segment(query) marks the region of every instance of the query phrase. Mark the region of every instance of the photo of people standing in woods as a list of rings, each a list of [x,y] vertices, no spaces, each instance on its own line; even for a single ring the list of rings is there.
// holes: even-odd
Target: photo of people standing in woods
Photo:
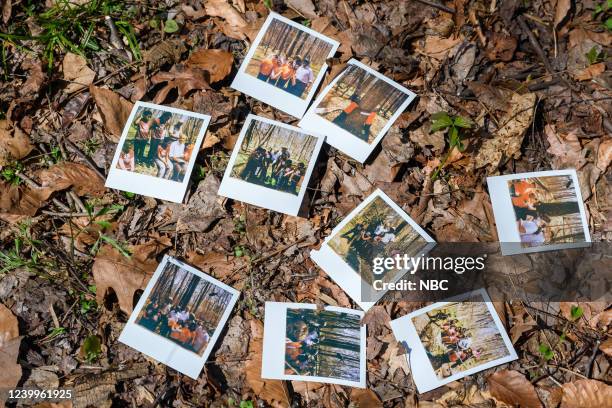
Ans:
[[[138,106],[132,121],[128,124],[127,134],[120,149],[119,157],[115,168],[122,170],[182,183],[184,179],[191,160],[195,158],[197,151],[194,152],[196,142],[204,124],[204,120],[184,114],[172,112],[162,109],[155,109],[145,106]]]
[[[297,196],[302,188],[308,165],[312,158],[314,149],[318,142],[317,138],[291,129],[254,119],[249,123],[232,168],[230,175],[241,180]]]
[[[355,136],[368,144],[372,143],[383,130],[392,117],[409,98],[409,94],[359,65],[350,63],[340,75],[331,88],[314,108],[314,112],[328,121]]]
[[[135,322],[139,326],[177,344],[201,357],[220,323],[222,317],[232,301],[234,294],[211,281],[207,280],[172,262],[167,262],[138,315]]]
[[[584,225],[574,182],[570,175],[552,176],[516,179],[508,181],[508,186],[521,243],[523,247],[533,247],[542,245],[564,243],[585,242]]]
[[[367,282],[371,284],[374,278],[372,267],[375,258],[382,257],[391,257],[397,254],[405,254],[416,257],[429,243],[393,208],[380,196],[377,196],[360,211],[336,234],[328,241],[328,245],[338,255],[356,272]],[[392,280],[399,271],[388,271],[383,280]]]
[[[282,21],[277,18],[273,18],[261,40],[257,45],[255,51],[246,68],[247,74],[299,98],[306,99],[326,59],[332,50],[333,44],[316,35]]]
[[[446,378],[464,371],[510,355],[510,351],[493,317],[489,308],[482,295],[478,294],[467,298],[459,302],[447,303],[440,307],[429,310],[411,318],[412,323],[426,352],[429,361],[436,375],[439,380]]]
[[[360,378],[361,368],[361,334],[360,319],[359,315],[326,310],[321,311],[314,309],[296,309],[288,308],[286,312],[285,374],[291,375],[325,377],[358,382]]]

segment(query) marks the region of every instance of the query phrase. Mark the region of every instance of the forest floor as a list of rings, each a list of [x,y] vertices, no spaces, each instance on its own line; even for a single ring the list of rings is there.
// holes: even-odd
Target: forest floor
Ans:
[[[363,318],[367,326],[367,388],[260,379],[264,305],[266,301],[308,302],[358,308],[309,258],[309,254],[347,214],[375,189],[380,187],[439,242],[496,242],[497,236],[486,186],[486,176],[563,168],[577,168],[593,241],[611,241],[612,121],[610,7],[606,0],[513,0],[313,1],[190,0],[185,2],[96,0],[31,2],[3,0],[2,5],[0,75],[0,390],[18,386],[50,389],[73,388],[77,399],[55,406],[94,407],[168,406],[427,407],[599,407],[610,406],[611,309],[605,302],[531,303],[516,301],[496,305],[520,359],[470,376],[424,394],[418,394],[401,345],[396,342],[387,322],[425,305],[407,301],[377,304]],[[250,112],[293,124],[298,121],[228,87],[268,11],[267,6],[341,42],[323,86],[354,57],[414,91],[419,96],[395,123],[366,164],[358,164],[330,146],[324,146],[306,195],[307,218],[291,217],[215,196],[227,161],[245,119]],[[117,341],[128,317],[163,253],[177,257],[241,291],[241,296],[199,379],[192,380]],[[152,101],[213,116],[183,205],[103,188],[123,126],[136,100]],[[446,130],[431,132],[433,114],[441,112],[471,120],[472,128],[460,130],[465,151],[449,150]],[[605,258],[593,261],[602,271],[611,270]]]

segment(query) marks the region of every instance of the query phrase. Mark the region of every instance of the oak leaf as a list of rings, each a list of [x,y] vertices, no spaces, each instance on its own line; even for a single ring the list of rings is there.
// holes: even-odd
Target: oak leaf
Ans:
[[[247,22],[244,18],[228,1],[224,0],[209,0],[205,2],[205,9],[208,15],[222,18],[226,20],[230,25],[239,27],[243,27],[247,25]]]
[[[67,93],[71,93],[91,85],[95,77],[95,72],[87,66],[87,60],[83,57],[79,55],[71,53],[67,53],[62,64],[64,79],[69,82],[65,90]]]
[[[41,183],[41,187],[50,189],[53,191],[58,191],[71,188],[80,196],[84,195],[101,196],[105,193],[104,181],[94,170],[84,164],[71,162],[63,162],[42,171],[38,174]]]
[[[16,126],[11,130],[9,128],[8,121],[4,120],[0,120],[0,166],[4,166],[8,164],[12,161],[21,159],[26,156],[32,151],[34,147],[31,143],[29,138],[20,128]]]
[[[187,67],[200,69],[208,73],[208,82],[212,83],[217,82],[227,77],[231,73],[233,62],[233,55],[227,51],[216,49],[201,49],[191,54],[186,62]]]
[[[511,370],[501,370],[488,377],[488,381],[491,395],[495,398],[507,404],[514,406],[518,406],[526,408],[541,408],[542,404],[538,397],[534,386],[526,379],[524,375],[517,371]]]
[[[110,138],[113,142],[118,142],[120,138],[124,126],[128,119],[134,105],[110,89],[102,88],[90,85],[90,92],[93,97],[103,121],[104,126],[109,134]]]

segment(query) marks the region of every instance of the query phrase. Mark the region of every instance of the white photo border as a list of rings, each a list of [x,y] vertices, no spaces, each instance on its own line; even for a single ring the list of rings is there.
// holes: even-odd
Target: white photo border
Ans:
[[[172,257],[165,255],[146,287],[131,315],[120,336],[119,341],[160,362],[196,380],[199,376],[205,363],[216,343],[240,295],[239,291],[196,269]],[[135,322],[152,290],[168,263],[176,265],[232,294],[232,297],[227,305],[221,318],[204,351],[200,356],[161,336],[151,332]]]
[[[279,212],[294,216],[298,215],[304,197],[321,148],[325,137],[300,128],[249,113],[246,119],[237,140],[224,174],[218,193],[222,196]],[[279,191],[242,180],[231,175],[236,160],[246,133],[253,121],[257,121],[288,129],[298,133],[316,138],[317,142],[310,158],[303,181],[297,196],[290,193]]]
[[[301,303],[266,302],[264,318],[264,335],[261,377],[265,379],[273,379],[316,382],[351,386],[362,388],[366,388],[366,340],[367,334],[365,325],[360,325],[360,381],[354,381],[326,377],[293,375],[285,374],[285,355],[286,321],[287,309],[306,309],[317,310],[317,304]],[[361,311],[333,306],[326,306],[323,310],[357,315],[361,320],[365,314]]]
[[[138,101],[134,106],[126,123],[123,129],[121,137],[117,145],[114,157],[111,164],[105,184],[105,187],[118,189],[120,190],[173,202],[178,203],[182,203],[199,150],[210,122],[211,116],[171,107]],[[127,138],[129,129],[135,117],[137,110],[141,107],[169,112],[174,114],[183,115],[199,119],[203,121],[202,126],[196,139],[193,152],[189,162],[182,182],[178,182],[159,178],[154,176],[123,170],[116,167],[123,147]]]
[[[390,322],[392,330],[398,342],[408,345],[410,354],[403,355],[408,361],[412,376],[419,393],[424,393],[465,377],[490,368],[516,360],[518,356],[506,331],[485,289],[481,288],[452,298],[447,301],[435,303],[412,312]],[[413,317],[420,316],[427,312],[444,306],[448,304],[468,299],[477,295],[481,295],[505,344],[508,354],[499,358],[471,368],[443,379],[438,379],[428,358],[424,347],[412,322]]]
[[[305,99],[290,94],[270,84],[264,82],[246,73],[247,67],[262,39],[274,19],[278,20],[332,45],[332,47],[327,57],[332,58],[341,43],[313,30],[273,12],[270,12],[243,61],[230,87],[255,98],[271,106],[297,118],[301,118],[304,114],[326,72],[328,65],[324,62],[311,87]]]
[[[575,169],[566,169],[564,170],[556,170],[521,173],[506,175],[487,177],[487,183],[493,209],[502,255],[509,255],[575,248],[589,247],[591,243],[591,239],[578,177]],[[508,186],[508,181],[526,178],[549,177],[552,176],[570,176],[573,182],[582,223],[585,238],[584,242],[545,244],[532,247],[522,247],[520,235],[516,226],[516,217],[512,203]]]
[[[381,198],[387,204],[413,228],[428,244],[417,254],[413,257],[424,256],[436,245],[436,241],[421,227],[400,207],[389,197],[382,190],[378,189],[371,194],[345,217],[331,232],[325,239],[319,250],[312,250],[309,257],[335,281],[357,304],[361,308],[366,312],[379,300],[383,297],[388,290],[372,290],[372,301],[362,301],[362,285],[366,284],[361,276],[348,265],[329,245],[329,241],[339,233],[348,223],[362,212],[367,205],[377,198]],[[398,281],[410,270],[402,270],[397,273],[392,280],[393,283]]]
[[[398,118],[416,97],[415,93],[406,88],[382,74],[355,59],[352,59],[347,62],[347,66],[352,65],[356,66],[366,71],[408,95],[406,100],[391,117],[371,143],[364,142],[354,135],[329,121],[318,114],[315,111],[323,99],[332,89],[338,81],[342,78],[346,71],[341,72],[320,92],[315,100],[298,124],[302,128],[310,130],[315,130],[327,137],[327,143],[335,147],[354,159],[362,163],[365,162],[375,148]]]

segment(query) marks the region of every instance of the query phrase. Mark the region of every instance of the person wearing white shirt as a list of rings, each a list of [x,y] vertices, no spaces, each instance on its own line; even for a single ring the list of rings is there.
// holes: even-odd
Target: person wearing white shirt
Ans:
[[[183,175],[186,171],[187,163],[184,158],[185,154],[185,144],[186,138],[182,133],[179,137],[179,140],[175,141],[170,144],[169,149],[168,155],[173,167],[172,180],[179,181],[182,173]]]
[[[296,69],[295,74],[295,84],[292,88],[293,92],[292,92],[295,96],[302,97],[302,95],[306,89],[314,80],[314,75],[310,67],[310,62],[308,58],[304,58],[300,66]]]

